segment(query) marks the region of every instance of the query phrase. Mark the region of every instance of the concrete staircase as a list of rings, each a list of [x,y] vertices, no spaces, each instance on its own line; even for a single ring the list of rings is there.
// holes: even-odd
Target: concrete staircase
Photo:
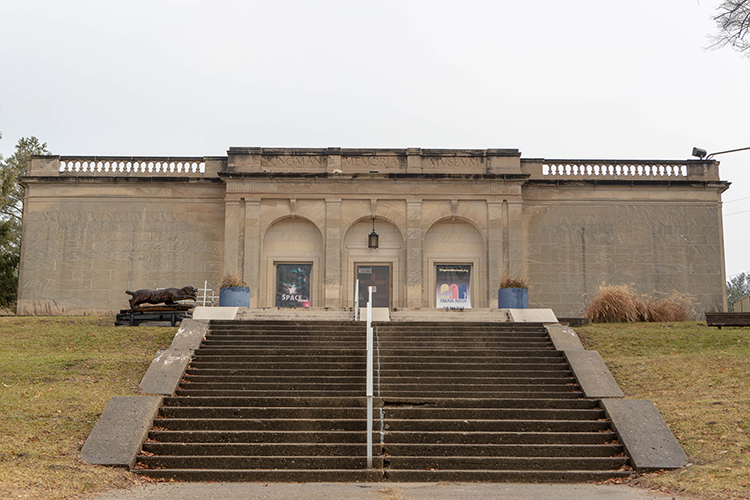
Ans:
[[[180,480],[233,481],[590,481],[630,475],[629,461],[597,400],[584,399],[562,353],[554,349],[544,327],[536,323],[381,323],[376,325],[374,456],[373,470],[366,470],[365,324],[352,322],[214,321],[174,397],[166,398],[136,465],[139,475]]]

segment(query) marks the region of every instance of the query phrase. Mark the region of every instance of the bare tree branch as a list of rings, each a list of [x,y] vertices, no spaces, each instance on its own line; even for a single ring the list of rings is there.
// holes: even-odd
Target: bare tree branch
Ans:
[[[718,32],[711,36],[712,43],[708,48],[718,48],[729,46],[750,58],[750,0],[724,0],[718,8],[718,12],[713,19],[716,24]]]

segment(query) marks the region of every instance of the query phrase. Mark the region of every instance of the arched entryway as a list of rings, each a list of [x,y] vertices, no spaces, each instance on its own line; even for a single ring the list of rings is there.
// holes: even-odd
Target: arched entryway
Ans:
[[[376,218],[374,222],[374,230],[378,235],[378,248],[368,248],[368,237],[373,230],[373,219],[365,219],[358,221],[349,228],[344,238],[342,257],[345,294],[344,302],[347,307],[353,307],[355,283],[358,278],[362,281],[360,297],[363,298],[368,284],[376,285],[378,289],[373,298],[373,306],[378,307],[403,307],[404,299],[404,264],[405,260],[404,239],[398,228],[388,220]]]
[[[287,218],[274,223],[265,234],[262,247],[261,270],[262,281],[261,304],[267,307],[319,307],[323,305],[323,267],[325,247],[321,231],[312,223],[302,218]]]
[[[428,307],[475,308],[488,308],[486,269],[486,248],[484,238],[472,224],[459,220],[446,220],[434,224],[425,235],[423,250],[424,261],[423,275],[425,279],[425,299]]]

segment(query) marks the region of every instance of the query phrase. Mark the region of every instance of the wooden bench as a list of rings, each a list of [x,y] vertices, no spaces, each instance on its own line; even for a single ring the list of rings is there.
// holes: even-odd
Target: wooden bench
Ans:
[[[722,326],[750,326],[750,312],[715,312],[713,313],[705,313],[707,325],[710,326],[717,326],[720,330]]]

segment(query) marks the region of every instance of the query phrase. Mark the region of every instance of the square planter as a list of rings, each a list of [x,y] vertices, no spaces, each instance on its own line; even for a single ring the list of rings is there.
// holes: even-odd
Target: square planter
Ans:
[[[221,287],[219,295],[219,306],[226,307],[243,307],[245,308],[249,307],[250,297],[250,291],[248,287]]]
[[[528,297],[528,290],[521,288],[503,288],[498,290],[498,309],[527,309],[529,304]]]

